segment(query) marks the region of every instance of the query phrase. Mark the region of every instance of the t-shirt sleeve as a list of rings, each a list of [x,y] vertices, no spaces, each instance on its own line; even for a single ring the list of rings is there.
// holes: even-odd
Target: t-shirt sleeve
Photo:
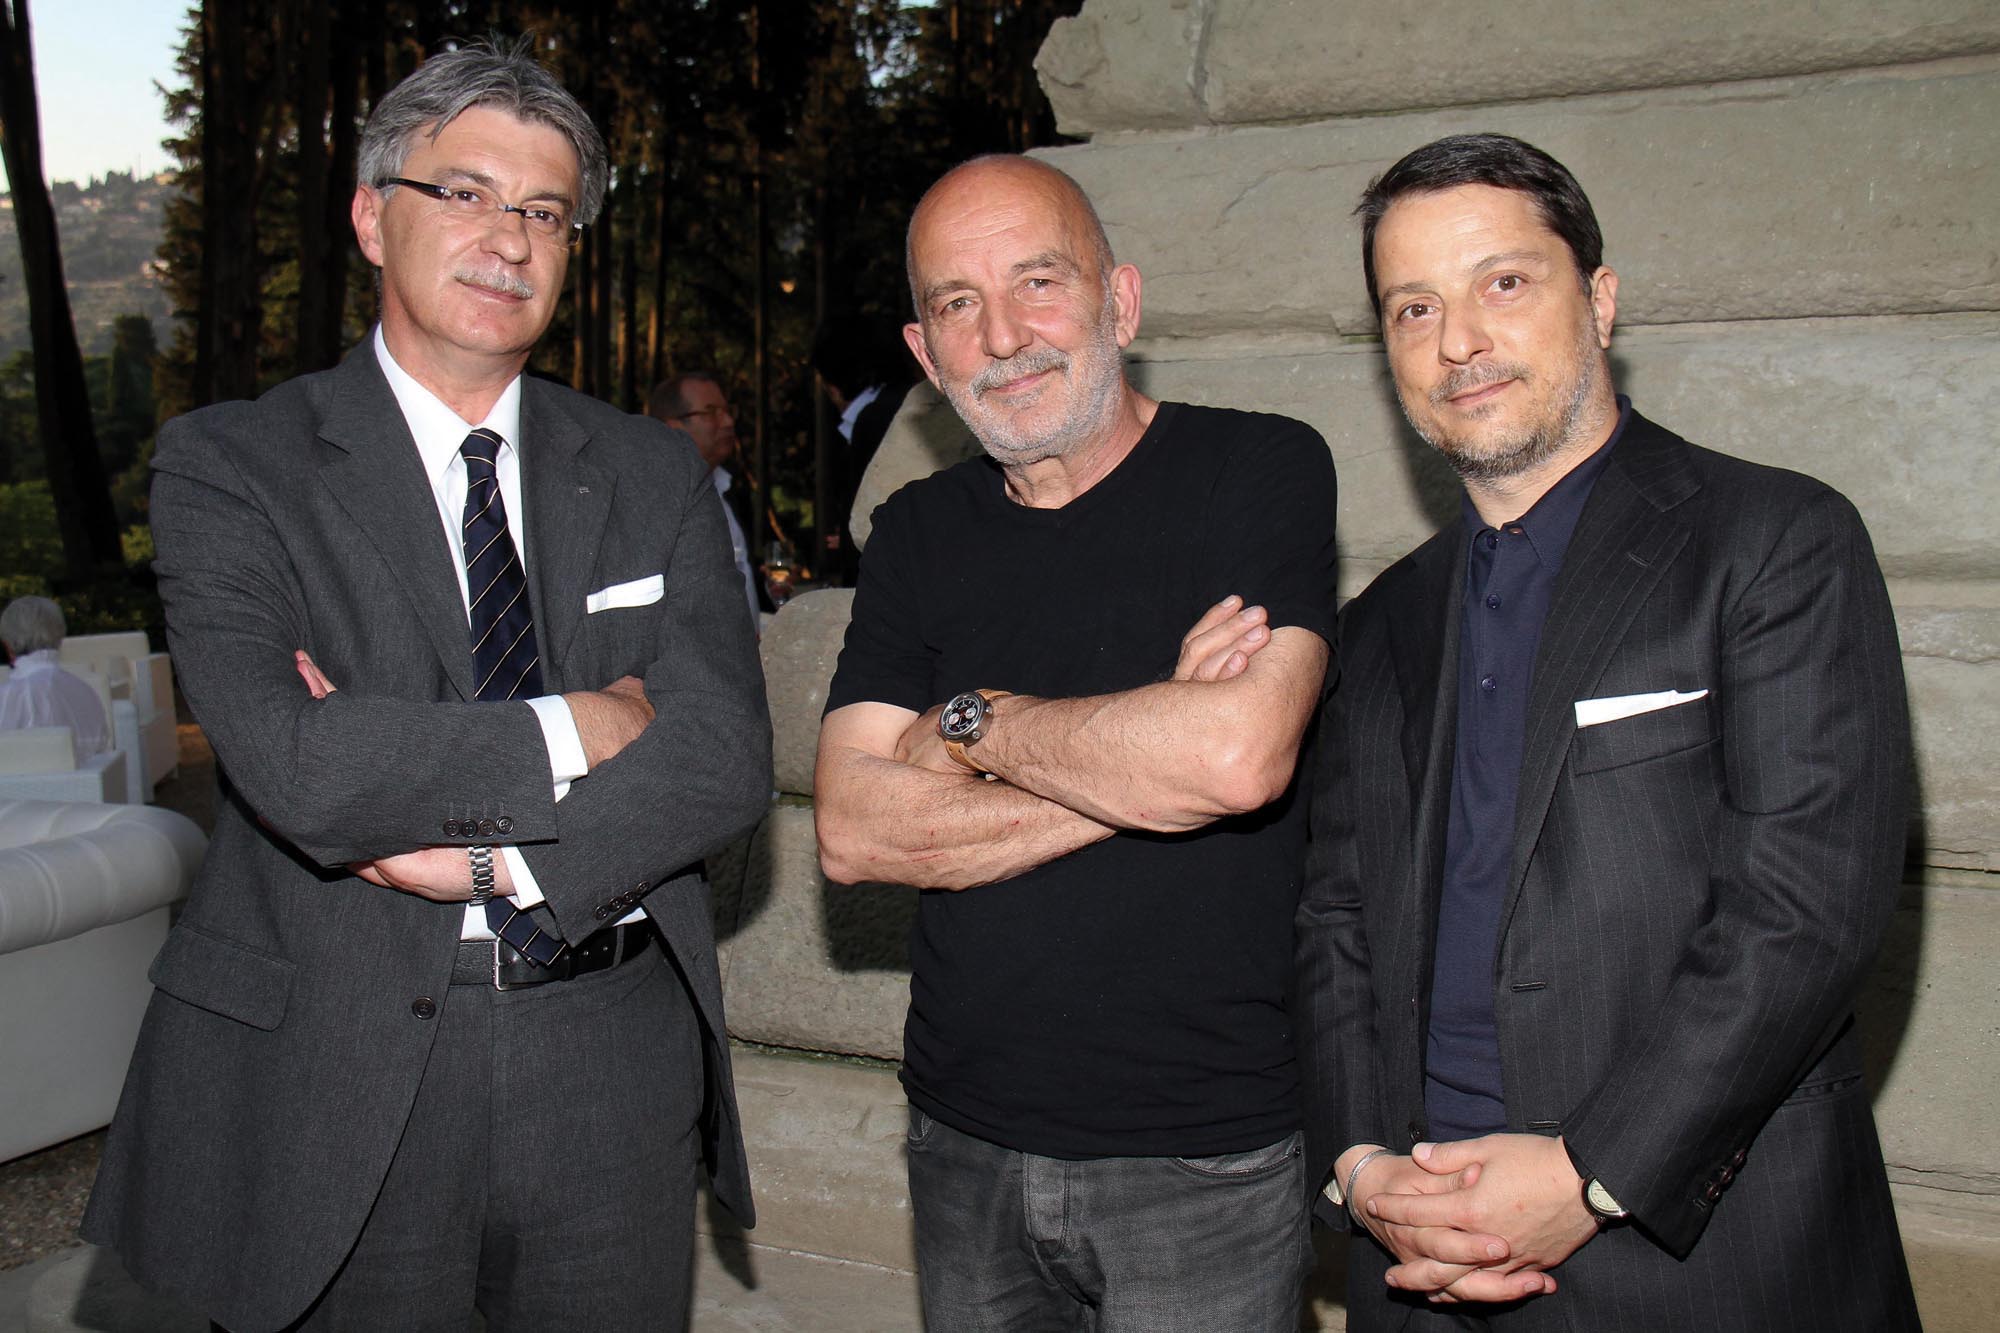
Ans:
[[[1336,520],[1337,494],[1335,468],[1322,436],[1302,423],[1279,417],[1252,415],[1217,479],[1210,506],[1204,568],[1215,574],[1209,604],[1233,592],[1267,609],[1272,627],[1299,626],[1333,642],[1337,589]]]
[[[849,624],[829,690],[825,713],[856,702],[880,702],[922,712],[938,700],[930,699],[934,669],[932,654],[925,649],[921,614],[924,598],[912,553],[921,545],[912,529],[913,506],[900,494],[878,508],[862,559]]]

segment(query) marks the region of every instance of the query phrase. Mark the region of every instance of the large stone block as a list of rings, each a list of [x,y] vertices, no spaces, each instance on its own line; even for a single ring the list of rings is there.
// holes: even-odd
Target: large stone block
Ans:
[[[1143,332],[1151,337],[1221,334],[1372,335],[1376,325],[1361,280],[1353,206],[1366,183],[1407,151],[1444,134],[1495,129],[1521,136],[1563,159],[1589,192],[1604,228],[1607,260],[1621,275],[1620,316],[1625,325],[2000,309],[2000,62],[1981,57],[1908,71],[1875,71],[1803,81],[1633,93],[1198,134],[1153,135],[1044,150],[1041,155],[1075,176],[1097,204],[1118,254],[1146,276]]]
[[[1055,20],[1034,64],[1064,134],[1080,137],[1108,130],[1188,127],[1208,120],[1199,89],[1203,71],[1201,41],[1212,20],[1213,0],[1089,0],[1081,15]]]
[[[849,525],[858,546],[865,548],[875,508],[907,483],[979,453],[977,441],[949,403],[926,381],[910,389],[858,485]]]
[[[853,594],[852,589],[820,589],[799,595],[783,606],[764,632],[760,645],[773,731],[773,786],[781,792],[810,796],[820,721],[849,618]]]
[[[2000,988],[1993,980],[1993,960],[2000,955],[2000,890],[1978,882],[1989,877],[1947,871],[1931,873],[1937,883],[1907,889],[1857,1007],[1884,1154],[1895,1180],[2000,1196],[2000,1170],[1990,1137],[1974,1130],[1991,1123],[1994,1094],[2000,1087]]]
[[[1035,63],[1063,133],[1080,137],[1117,131],[1285,121],[1767,78],[1926,60],[2000,50],[2000,11],[1985,0],[1777,0],[1749,7],[1729,0],[1690,0],[1672,7],[1626,0],[1589,6],[1587,20],[1574,0],[1528,0],[1502,7],[1472,4],[1415,6],[1384,0],[1090,0],[1078,16],[1054,23]]]
[[[1820,477],[1853,499],[1865,518],[1885,570],[1894,578],[1970,580],[2000,578],[2000,461],[1977,423],[2000,419],[2000,317],[1964,316],[1800,321],[1634,329],[1619,333],[1613,349],[1615,374],[1640,410],[1698,443]],[[1308,421],[1326,436],[1340,471],[1341,554],[1363,581],[1458,513],[1458,484],[1434,454],[1401,422],[1378,345],[1354,343],[1294,354],[1255,344],[1152,340],[1139,345],[1133,378],[1153,396],[1280,412]]]
[[[760,1246],[862,1262],[908,1272],[915,1266],[904,1156],[908,1107],[893,1069],[741,1050],[734,1053],[735,1079],[759,1216],[752,1238]]]
[[[2000,789],[1994,781],[1995,756],[2000,753],[2000,658],[1971,663],[1941,657],[1905,657],[1905,669],[1917,761],[1920,813],[1916,835],[1925,864],[2000,872]]]
[[[829,884],[819,870],[810,804],[787,798],[775,804],[751,840],[738,894],[723,910],[728,936],[724,949],[724,997],[731,1034],[739,1039],[800,1050],[897,1058],[901,1056],[903,1019],[908,1003],[908,938],[918,892],[897,886]]]

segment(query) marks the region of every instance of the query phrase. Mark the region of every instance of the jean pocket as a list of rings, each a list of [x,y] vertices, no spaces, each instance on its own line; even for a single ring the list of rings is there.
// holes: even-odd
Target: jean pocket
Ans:
[[[1199,1176],[1222,1179],[1244,1179],[1272,1173],[1289,1165],[1302,1166],[1303,1131],[1296,1131],[1285,1138],[1267,1146],[1251,1150],[1203,1157],[1176,1157],[1169,1160],[1184,1170]]]
[[[936,1124],[934,1119],[914,1105],[910,1105],[908,1109],[909,1115],[908,1127],[906,1133],[906,1146],[910,1148],[921,1148],[931,1136]]]

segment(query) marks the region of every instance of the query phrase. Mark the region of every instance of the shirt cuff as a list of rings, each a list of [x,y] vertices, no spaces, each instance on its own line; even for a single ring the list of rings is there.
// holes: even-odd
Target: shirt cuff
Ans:
[[[544,902],[545,898],[524,857],[516,846],[508,845],[498,848],[511,873],[514,890],[513,903],[517,909],[525,909]]]
[[[588,773],[588,765],[583,745],[571,711],[566,701],[559,694],[528,699],[526,703],[533,709],[542,730],[549,761],[555,800],[560,801],[566,794],[570,783]]]

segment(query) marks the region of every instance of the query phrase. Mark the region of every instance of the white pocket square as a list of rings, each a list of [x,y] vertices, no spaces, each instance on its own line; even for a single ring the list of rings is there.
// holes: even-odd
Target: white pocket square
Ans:
[[[1710,691],[1703,689],[1691,692],[1673,690],[1575,701],[1576,725],[1580,728],[1606,723],[1691,702],[1706,697]]]
[[[586,595],[586,613],[593,614],[607,610],[639,607],[658,602],[664,596],[664,575],[656,574],[613,585]]]

